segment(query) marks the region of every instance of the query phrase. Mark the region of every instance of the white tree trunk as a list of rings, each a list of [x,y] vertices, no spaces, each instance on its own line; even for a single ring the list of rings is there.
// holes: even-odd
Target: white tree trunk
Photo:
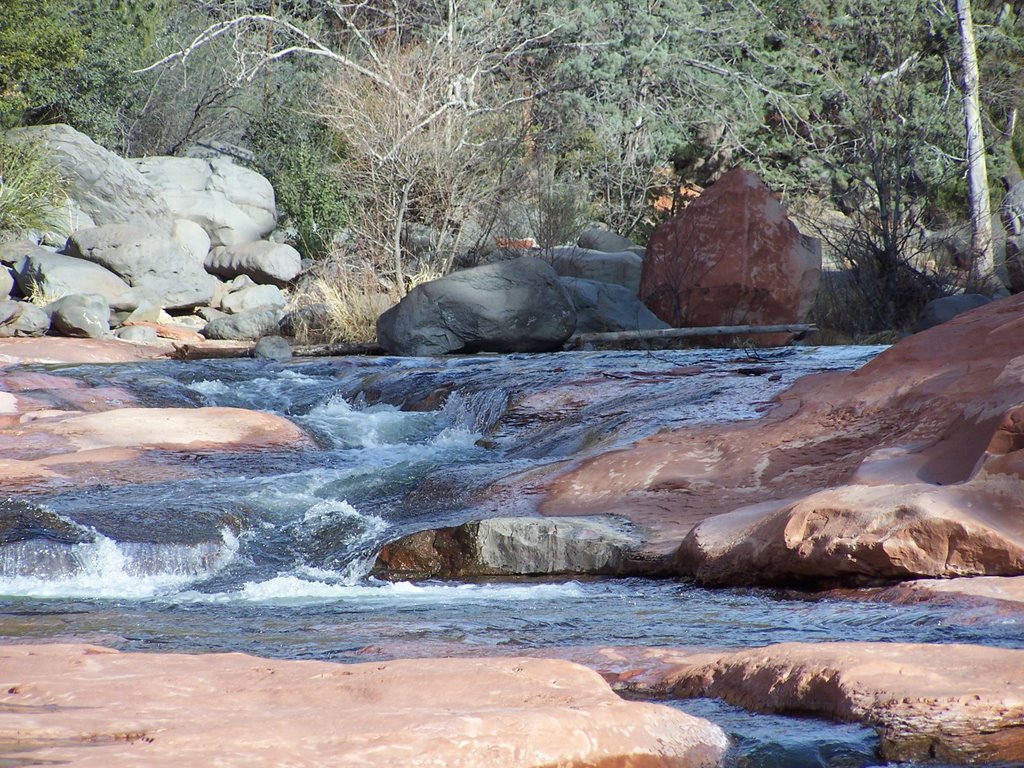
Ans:
[[[961,61],[963,76],[964,115],[965,119],[968,165],[968,182],[972,229],[971,247],[972,263],[967,289],[990,295],[1000,291],[1002,287],[995,274],[993,235],[983,132],[980,113],[979,80],[970,0],[956,0],[956,5],[961,44]]]

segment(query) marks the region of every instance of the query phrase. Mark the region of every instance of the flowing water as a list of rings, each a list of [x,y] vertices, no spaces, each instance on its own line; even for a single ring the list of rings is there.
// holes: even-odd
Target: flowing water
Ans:
[[[1024,648],[1024,634],[1016,618],[976,609],[894,605],[747,590],[705,590],[688,583],[637,579],[488,583],[385,583],[366,575],[380,543],[416,529],[507,513],[508,496],[484,493],[492,483],[511,474],[608,450],[663,428],[757,417],[795,378],[818,371],[852,369],[871,359],[880,347],[789,348],[754,358],[730,350],[614,353],[584,352],[547,355],[427,359],[349,358],[293,362],[227,361],[72,367],[45,370],[97,386],[120,386],[147,406],[235,406],[277,412],[300,425],[315,438],[315,448],[246,454],[211,452],[157,454],[153,482],[58,488],[0,501],[0,642],[78,640],[143,651],[242,651],[266,656],[360,661],[397,656],[521,653],[599,645],[737,647],[788,641],[849,640],[980,643]],[[875,739],[868,729],[738,714],[718,703],[684,702],[679,705],[727,725],[737,735],[736,765],[870,765]]]

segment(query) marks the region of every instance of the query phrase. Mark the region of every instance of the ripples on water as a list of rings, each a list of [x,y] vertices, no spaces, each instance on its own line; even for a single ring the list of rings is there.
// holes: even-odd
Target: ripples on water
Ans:
[[[0,640],[85,640],[133,650],[240,651],[276,657],[356,660],[401,655],[507,653],[557,646],[615,645],[740,647],[788,641],[861,640],[981,643],[1022,647],[1024,638],[1016,619],[985,611],[785,597],[760,590],[703,590],[688,584],[640,579],[482,584],[377,582],[365,576],[379,543],[418,528],[471,519],[474,493],[512,472],[625,444],[659,428],[756,417],[777,393],[808,372],[858,367],[880,348],[789,348],[753,361],[734,351],[565,354],[445,359],[344,359],[275,363],[227,361],[66,368],[58,374],[127,388],[149,406],[234,406],[278,412],[306,428],[318,447],[297,453],[167,455],[163,461],[183,467],[184,480],[136,486],[103,486],[33,496],[0,510],[17,524],[0,532]],[[833,726],[796,726],[795,746],[756,735],[779,730],[778,722],[743,715],[736,765],[868,765],[874,742]],[[713,708],[717,721],[730,720],[723,704],[690,703],[685,708]]]

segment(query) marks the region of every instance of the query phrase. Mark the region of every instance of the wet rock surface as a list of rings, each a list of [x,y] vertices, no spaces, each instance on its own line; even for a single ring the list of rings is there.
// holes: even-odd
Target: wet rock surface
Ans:
[[[0,453],[0,471],[8,489],[28,490],[54,484],[75,483],[83,484],[144,482],[182,473],[160,457],[216,452],[224,453],[303,449],[312,445],[308,434],[290,421],[275,414],[239,408],[142,408],[133,395],[120,388],[87,386],[79,381],[45,373],[3,368],[3,362],[124,362],[149,359],[165,354],[166,348],[95,339],[42,338],[0,340]]]
[[[1024,343],[1018,329],[1024,324],[1024,296],[994,302],[899,343],[856,372],[805,377],[779,398],[775,407],[760,421],[665,431],[628,448],[583,461],[549,484],[540,509],[550,515],[615,513],[636,522],[651,550],[664,552],[683,542],[676,555],[677,570],[709,584],[861,583],[929,576],[1012,575],[1024,572],[1024,523],[1017,500],[1024,496],[1021,407],[1024,402]]]
[[[69,762],[81,766],[242,764],[252,766],[308,765],[516,767],[553,766],[596,768],[629,765],[672,768],[717,766],[727,747],[726,737],[715,725],[663,706],[624,701],[593,671],[564,661],[529,659],[438,659],[350,665],[323,662],[268,660],[240,654],[193,655],[123,654],[93,645],[0,646],[1,703],[8,713],[0,726],[6,753],[25,760]]]
[[[650,651],[632,659],[638,665],[627,671],[608,675],[622,688],[681,697],[716,697],[753,711],[798,713],[843,721],[860,721],[874,726],[880,734],[882,758],[891,761],[934,761],[963,764],[1010,764],[1024,756],[1024,651],[961,645],[925,645],[894,643],[788,643],[761,648],[723,653],[708,652]],[[621,668],[622,659],[609,658]]]
[[[473,578],[504,576],[572,575],[576,574],[614,575],[629,567],[630,550],[638,546],[639,541],[604,522],[586,520],[518,517],[514,518],[494,518],[466,523],[459,526],[417,532],[385,545],[377,558],[373,571],[374,575],[390,579]]]

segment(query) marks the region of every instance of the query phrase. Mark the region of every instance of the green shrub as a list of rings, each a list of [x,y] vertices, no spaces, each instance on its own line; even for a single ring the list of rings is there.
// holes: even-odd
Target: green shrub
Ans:
[[[257,158],[256,169],[268,178],[275,188],[277,206],[297,232],[297,249],[307,258],[321,258],[330,253],[335,236],[350,223],[352,214],[350,200],[331,168],[340,160],[332,144],[333,133],[313,118],[282,107],[270,112],[266,119],[254,122],[246,136]]]
[[[66,200],[64,183],[56,169],[47,160],[45,150],[35,144],[14,144],[0,141],[0,231],[18,236],[30,231],[46,230],[55,225],[57,210]]]
[[[149,58],[150,46],[163,13],[161,0],[134,3],[127,0],[4,0],[0,28],[0,126],[9,127],[63,122],[71,125],[108,148],[122,152],[130,118],[129,113],[140,79],[131,72]]]
[[[28,113],[40,103],[52,102],[60,89],[60,83],[66,72],[79,64],[84,54],[82,33],[79,26],[73,22],[69,3],[64,0],[4,0],[2,13],[3,22],[0,26],[0,128],[23,124]]]

